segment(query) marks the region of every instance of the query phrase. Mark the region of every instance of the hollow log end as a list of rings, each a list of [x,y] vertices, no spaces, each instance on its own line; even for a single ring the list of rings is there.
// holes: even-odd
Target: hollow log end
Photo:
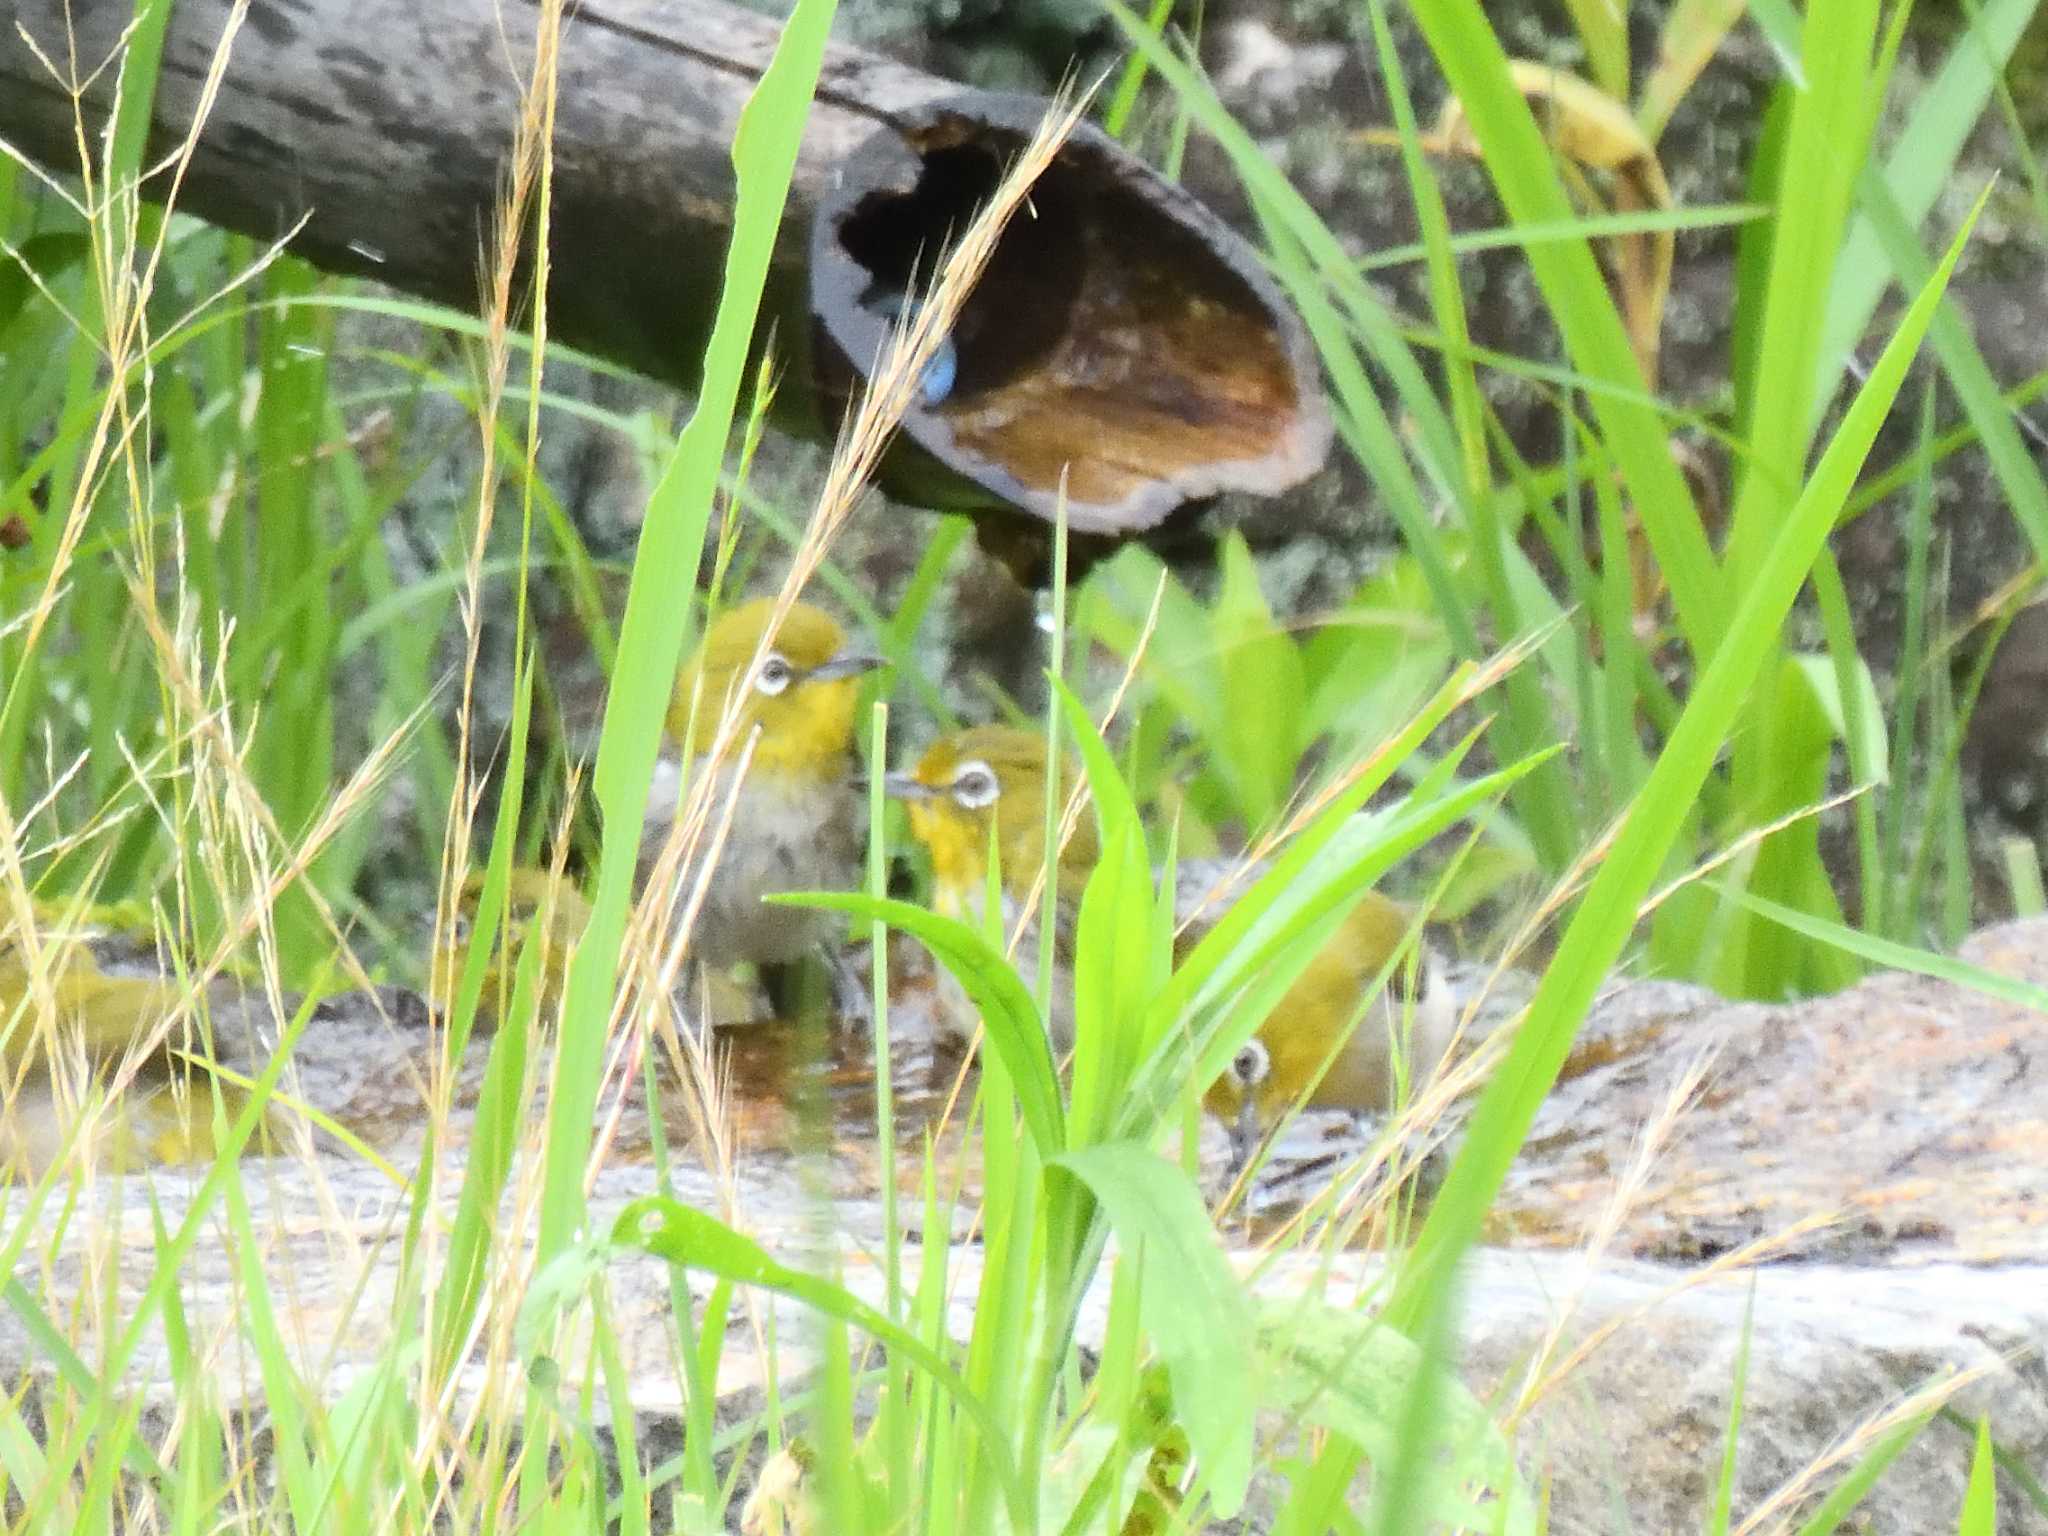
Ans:
[[[1011,222],[947,341],[921,378],[884,476],[900,497],[995,514],[989,529],[1022,575],[1055,515],[1064,471],[1068,522],[1080,549],[1098,551],[1128,537],[1168,536],[1180,509],[1227,492],[1275,495],[1300,483],[1325,461],[1333,434],[1308,334],[1246,242],[1187,192],[1166,181],[1093,126],[1079,126]],[[857,396],[907,305],[1036,130],[1049,103],[1022,94],[965,93],[900,116],[845,158],[818,206],[811,237],[811,315],[820,398],[843,406]]]

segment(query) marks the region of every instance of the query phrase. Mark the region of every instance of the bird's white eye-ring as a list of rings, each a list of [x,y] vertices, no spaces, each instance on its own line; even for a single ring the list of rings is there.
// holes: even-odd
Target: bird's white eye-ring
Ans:
[[[1241,1088],[1251,1089],[1264,1082],[1271,1069],[1270,1053],[1264,1043],[1255,1038],[1243,1045],[1232,1058],[1230,1069],[1231,1074]]]
[[[962,766],[955,774],[949,787],[951,795],[960,806],[967,809],[981,809],[995,802],[1000,793],[1000,783],[994,771],[984,762],[972,761]]]
[[[775,696],[784,692],[795,678],[795,670],[785,657],[772,651],[763,661],[755,679],[755,689],[765,696]]]

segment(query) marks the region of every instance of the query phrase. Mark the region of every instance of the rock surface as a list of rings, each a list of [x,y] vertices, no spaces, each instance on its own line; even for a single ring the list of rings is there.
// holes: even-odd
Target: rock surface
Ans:
[[[1800,1251],[1859,1262],[2048,1263],[2048,1015],[1922,976],[1886,973],[1835,996],[1784,1006],[1725,1003],[1694,987],[1625,986],[1589,1022],[1535,1128],[1497,1217],[1518,1243],[1578,1240],[1586,1211],[1605,1201],[1632,1159],[1640,1129],[1658,1116],[1692,1063],[1703,1062],[1696,1107],[1678,1117],[1617,1237],[1620,1248],[1640,1258],[1706,1260],[1812,1217],[1837,1219]],[[1982,931],[1962,948],[1961,959],[2048,992],[2048,924],[2023,920]]]
[[[1746,1310],[1755,1308],[1735,1511],[1755,1515],[1819,1457],[1860,1455],[1869,1424],[1916,1390],[1960,1372],[1976,1373],[1953,1402],[1964,1416],[1989,1413],[1998,1438],[2030,1467],[2048,1465],[2048,1240],[2040,1214],[2048,1172],[2048,1015],[1919,976],[1882,975],[1840,996],[1780,1007],[1727,1004],[1693,988],[1624,983],[1599,1004],[1497,1210],[1497,1245],[1473,1254],[1463,1273],[1463,1364],[1471,1387],[1502,1405],[1567,1360],[1572,1368],[1533,1403],[1518,1439],[1531,1477],[1549,1479],[1555,1532],[1695,1529],[1713,1492]],[[839,1041],[820,1080],[833,1154],[821,1165],[791,1153],[796,1047],[767,1026],[740,1040],[724,1122],[736,1152],[719,1178],[694,1157],[688,1094],[664,1091],[676,1194],[753,1232],[785,1262],[812,1267],[834,1253],[851,1289],[879,1299],[881,1234],[867,1046]],[[281,1323],[308,1376],[340,1390],[387,1344],[406,1198],[395,1180],[325,1139],[319,1153],[250,1163],[251,1220],[268,1245]],[[294,1092],[373,1141],[399,1169],[414,1165],[420,1099],[438,1048],[416,1001],[390,991],[325,1003],[302,1042]],[[114,1258],[116,1317],[126,1317],[148,1283],[154,1218],[141,1180],[91,1186],[61,1236],[25,1261],[20,1276],[43,1299],[100,1294],[84,1280]],[[1863,1531],[1920,1533],[1953,1523],[1968,1465],[1965,1438],[1937,1424],[1889,1471],[1859,1516]],[[237,1276],[223,1245],[200,1242],[186,1264],[184,1294],[195,1337],[217,1341],[225,1397],[261,1400],[252,1361],[238,1346]],[[613,1266],[611,1314],[632,1360],[666,1361],[667,1272],[644,1259]],[[655,1185],[644,1101],[628,1095],[593,1195],[594,1231]],[[1386,1265],[1381,1254],[1287,1255],[1259,1283],[1281,1294],[1312,1286],[1332,1302],[1369,1294]],[[897,1077],[907,1162],[948,1099],[959,1064],[907,1047]],[[2020,981],[2048,984],[2048,920],[1984,931],[1963,958]],[[1704,1059],[1704,1068],[1601,1252],[1583,1251],[1649,1123],[1666,1114],[1675,1086]],[[1263,1197],[1282,1202],[1309,1167],[1364,1148],[1304,1131],[1283,1144]],[[954,1328],[964,1338],[981,1255],[970,1234],[972,1178],[953,1232]],[[1841,1216],[1752,1272],[1704,1263],[1805,1220]],[[641,1417],[672,1432],[681,1399],[673,1373],[656,1366],[633,1384]],[[759,1325],[774,1311],[783,1376],[802,1369],[805,1329],[790,1309],[757,1298],[739,1314]],[[719,1385],[725,1394],[757,1391],[763,1359],[736,1318]],[[28,1334],[11,1314],[0,1328],[5,1379],[43,1368]],[[173,1227],[191,1206],[195,1176],[163,1169],[148,1182]],[[219,1018],[223,1054],[261,1053],[261,1010]],[[458,1109],[437,1212],[451,1219],[468,1113]],[[2002,1531],[2048,1531],[2048,1520],[2006,1487]],[[457,1105],[472,1105],[489,1039],[477,1038],[457,1075]],[[166,1380],[169,1367],[154,1334],[130,1374],[138,1385]],[[469,1373],[472,1391],[493,1390],[482,1363]],[[1783,1512],[1811,1507],[1795,1488]]]

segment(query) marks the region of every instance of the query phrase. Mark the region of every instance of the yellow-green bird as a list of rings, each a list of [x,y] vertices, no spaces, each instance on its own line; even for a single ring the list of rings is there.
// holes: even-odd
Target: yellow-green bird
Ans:
[[[1204,1104],[1229,1126],[1239,1157],[1305,1092],[1307,1106],[1376,1114],[1393,1107],[1397,1059],[1405,1061],[1407,1081],[1421,1083],[1441,1061],[1455,1030],[1455,1013],[1434,958],[1426,950],[1411,994],[1399,969],[1385,992],[1373,998],[1372,985],[1406,937],[1411,923],[1401,907],[1376,892],[1365,895],[1205,1095]],[[1045,738],[1036,732],[989,725],[936,739],[911,772],[889,775],[888,789],[905,802],[912,830],[931,858],[936,910],[971,921],[981,920],[991,840],[999,851],[1006,932],[1044,861]],[[1071,982],[1068,975],[1072,909],[1097,854],[1093,821],[1083,816],[1059,859],[1054,1036],[1063,1049],[1071,1040]],[[1215,883],[1184,867],[1176,905],[1189,905]],[[1027,937],[1017,960],[1020,973],[1035,975],[1036,943]],[[954,984],[948,991],[971,1031],[974,1013]],[[1077,780],[1071,762],[1062,774],[1062,795]]]
[[[691,785],[712,769],[704,755],[729,698],[741,702],[740,732],[727,759],[715,769],[706,847],[730,797],[736,798],[730,829],[691,933],[692,963],[720,971],[752,963],[773,992],[794,964],[815,955],[826,961],[839,1011],[858,1010],[864,996],[831,943],[845,921],[832,913],[763,903],[771,892],[853,889],[862,879],[867,815],[854,748],[855,712],[862,677],[882,659],[851,644],[838,622],[814,605],[795,603],[764,648],[774,603],[765,597],[735,607],[717,619],[679,678],[666,722],[673,755],[659,768],[650,795],[640,863],[643,884],[652,872],[680,807],[680,753],[695,711]],[[695,880],[688,870],[672,895],[679,916]]]
[[[175,1006],[180,991],[174,983],[139,977],[105,975],[85,946],[61,941],[61,952],[51,958],[48,976],[56,1049],[97,1064],[116,1060],[156,1031]],[[46,1066],[51,1037],[42,1024],[26,958],[15,948],[0,949],[0,1060],[11,1068]]]
[[[1204,1105],[1230,1129],[1234,1156],[1242,1163],[1263,1134],[1294,1106],[1381,1115],[1395,1108],[1399,1089],[1424,1084],[1443,1060],[1456,1034],[1457,1016],[1437,955],[1425,946],[1413,968],[1401,961],[1377,991],[1374,984],[1410,934],[1411,914],[1378,892],[1368,892],[1352,909],[1205,1094]]]
[[[526,948],[537,940],[543,945],[536,975],[537,1015],[549,1020],[560,1002],[571,955],[589,921],[590,906],[572,882],[545,869],[518,866],[509,872],[505,903],[505,944],[495,949],[485,970],[478,1008],[485,1019],[501,1023],[513,997],[518,967]],[[478,868],[466,877],[446,951],[440,997],[451,997],[468,962],[476,916],[488,874]]]
[[[887,775],[885,788],[905,805],[912,832],[927,851],[932,868],[934,909],[980,929],[986,921],[985,902],[992,842],[1000,869],[1001,924],[1006,941],[1017,925],[1044,862],[1047,759],[1043,734],[1005,726],[980,726],[942,736],[932,742],[911,771]],[[1042,893],[1033,921],[1023,934],[1014,955],[1016,970],[1029,981],[1037,976],[1043,913],[1053,912],[1055,978],[1052,996],[1051,1034],[1057,1049],[1069,1049],[1072,1039],[1071,946],[1075,905],[1098,853],[1094,819],[1083,814],[1061,852],[1056,889]],[[942,1032],[961,1042],[970,1037],[978,1020],[971,1004],[948,972],[940,972]],[[1062,805],[1078,778],[1074,763],[1064,763],[1059,788]]]
[[[51,938],[46,993],[33,986],[26,956],[15,943],[0,945],[0,1066],[8,1080],[9,1113],[0,1129],[0,1157],[39,1170],[56,1158],[70,1134],[60,1109],[68,1102],[51,1079],[59,1061],[78,1064],[94,1075],[111,1071],[136,1050],[143,1054],[123,1096],[101,1124],[95,1150],[109,1163],[204,1163],[213,1157],[211,1090],[202,1072],[177,1053],[186,1041],[183,1032],[166,1024],[181,1003],[182,987],[168,978],[105,974],[86,945],[74,938]],[[230,1116],[238,1113],[246,1098],[238,1086],[221,1083]],[[52,1005],[48,1018],[43,1017],[43,997]]]

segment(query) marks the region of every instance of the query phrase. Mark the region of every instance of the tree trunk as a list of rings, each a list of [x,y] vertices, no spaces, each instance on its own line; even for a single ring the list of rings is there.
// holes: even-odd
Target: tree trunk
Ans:
[[[1225,490],[1280,491],[1321,463],[1330,433],[1303,330],[1248,248],[1208,212],[1093,129],[1082,129],[1033,196],[1041,217],[1017,220],[956,333],[954,386],[914,406],[903,428],[916,447],[892,456],[892,479],[932,503],[1051,516],[1064,469],[1075,529],[1107,535],[1155,527],[1183,502]],[[154,108],[148,163],[157,164],[186,137],[226,38],[224,74],[176,198],[179,209],[266,240],[305,222],[290,250],[327,271],[357,274],[453,307],[474,311],[531,51],[532,0],[254,0],[238,23],[232,0],[175,0]],[[733,204],[732,140],[740,111],[780,36],[775,23],[713,0],[581,0],[567,19],[560,56],[549,309],[552,335],[685,389],[693,386],[716,305]],[[824,64],[763,309],[791,371],[781,398],[796,429],[829,435],[914,265],[922,274],[1039,119],[1040,100],[976,93],[855,49],[832,48]],[[44,62],[89,78],[121,46],[130,0],[0,0],[0,136],[51,169],[76,171],[79,139],[73,92]],[[105,69],[78,98],[96,154],[116,75]],[[170,173],[160,170],[144,190],[167,197]]]

